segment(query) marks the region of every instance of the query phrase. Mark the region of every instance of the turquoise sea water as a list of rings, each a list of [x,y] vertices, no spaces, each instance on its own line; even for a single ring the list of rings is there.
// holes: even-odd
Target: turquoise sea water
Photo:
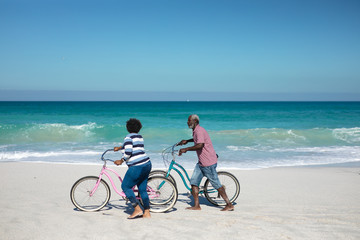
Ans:
[[[125,123],[131,116],[140,119],[143,125],[141,132],[145,140],[145,148],[155,167],[163,167],[161,153],[163,149],[183,139],[191,138],[192,131],[186,126],[188,114],[197,113],[200,117],[200,124],[208,131],[219,156],[219,167],[249,169],[282,166],[312,165],[360,161],[360,102],[0,102],[0,161],[60,162],[65,163],[100,163],[99,158],[103,151],[121,143],[126,133]],[[188,168],[192,168],[196,161],[196,153],[188,152],[178,160]],[[119,152],[109,157],[120,158]]]

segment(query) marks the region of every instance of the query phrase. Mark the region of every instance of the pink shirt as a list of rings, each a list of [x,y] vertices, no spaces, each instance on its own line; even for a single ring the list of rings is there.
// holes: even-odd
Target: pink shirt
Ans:
[[[209,136],[207,132],[204,128],[199,125],[197,125],[193,131],[193,138],[195,145],[199,143],[204,143],[204,147],[201,149],[196,151],[198,156],[200,165],[203,166],[209,166],[214,164],[217,163],[217,158],[216,153],[213,147],[213,145]]]

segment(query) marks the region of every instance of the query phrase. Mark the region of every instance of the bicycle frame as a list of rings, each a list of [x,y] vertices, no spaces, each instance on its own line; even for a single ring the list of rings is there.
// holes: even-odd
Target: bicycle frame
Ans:
[[[108,149],[102,154],[101,159],[103,162],[104,160],[104,164],[100,173],[98,177],[98,180],[91,192],[90,195],[91,196],[95,193],[103,177],[103,175],[107,176],[107,177],[116,193],[122,197],[125,198],[127,197],[123,191],[120,192],[117,188],[111,176],[108,172],[109,171],[115,174],[122,184],[123,180],[119,174],[114,170],[106,166],[107,161],[115,162],[113,161],[115,160],[108,159],[104,159],[104,155],[109,151],[113,151],[113,149]],[[151,189],[148,186],[147,189],[149,197],[150,198],[158,197],[158,195],[155,190]],[[134,193],[137,193],[138,191],[134,186],[133,189]],[[139,195],[135,197],[138,199],[140,199]]]
[[[190,178],[185,168],[180,164],[175,161],[175,155],[177,155],[175,152],[175,147],[179,145],[178,144],[174,144],[171,148],[172,160],[167,171],[166,177],[169,177],[171,171],[173,170],[178,173],[181,178],[184,185],[189,191],[191,191]],[[203,194],[204,192],[204,191],[201,186],[198,193]],[[217,190],[215,189],[207,192],[217,192]],[[185,174],[185,178],[184,176]]]
[[[188,190],[191,190],[191,186],[188,185],[191,185],[187,183],[190,183],[190,178],[187,172],[183,166],[178,163],[173,159],[170,164],[168,170],[166,177],[168,177],[169,176],[171,171],[173,170],[177,172],[181,178],[185,186]],[[186,179],[184,178],[186,177]],[[184,176],[185,174],[185,177]]]
[[[99,175],[99,178],[96,184],[95,185],[93,190],[91,191],[90,196],[92,196],[96,191],[99,185],[101,180],[103,177],[103,175],[107,176],[107,177],[116,193],[120,195],[120,196],[125,198],[126,196],[124,192],[122,191],[120,192],[117,188],[112,178],[108,172],[106,171],[110,171],[116,175],[122,184],[122,180],[123,181],[120,175],[114,170],[107,167],[106,166],[106,162],[105,162]]]

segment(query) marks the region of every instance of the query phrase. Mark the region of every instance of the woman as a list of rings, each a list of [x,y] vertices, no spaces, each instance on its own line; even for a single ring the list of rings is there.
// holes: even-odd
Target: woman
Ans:
[[[150,207],[149,198],[146,190],[147,186],[147,180],[152,166],[149,158],[146,154],[144,150],[144,142],[142,136],[138,133],[142,127],[141,122],[137,119],[132,118],[127,121],[126,126],[129,133],[125,138],[122,146],[118,147],[114,147],[114,151],[123,150],[123,158],[114,162],[117,165],[121,165],[124,161],[128,165],[128,169],[123,180],[122,185],[122,189],[131,203],[134,208],[134,212],[127,219],[132,219],[138,217],[143,216],[143,218],[150,218]],[[144,213],[141,208],[132,189],[136,184],[137,186],[143,203],[144,209]]]

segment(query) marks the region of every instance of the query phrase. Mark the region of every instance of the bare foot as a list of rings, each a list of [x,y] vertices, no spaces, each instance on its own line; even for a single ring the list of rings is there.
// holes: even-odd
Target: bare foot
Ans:
[[[135,212],[129,216],[128,219],[132,219],[140,217],[144,214],[141,212],[135,213]]]
[[[197,207],[195,206],[193,207],[188,207],[185,209],[190,210],[201,210],[201,207]]]
[[[143,212],[139,205],[137,205],[134,210],[134,212],[127,218],[129,219],[133,219],[139,217],[143,215]]]
[[[147,209],[144,211],[143,218],[151,218],[150,210],[148,209]]]
[[[220,211],[234,211],[234,206],[232,205],[227,205]]]

